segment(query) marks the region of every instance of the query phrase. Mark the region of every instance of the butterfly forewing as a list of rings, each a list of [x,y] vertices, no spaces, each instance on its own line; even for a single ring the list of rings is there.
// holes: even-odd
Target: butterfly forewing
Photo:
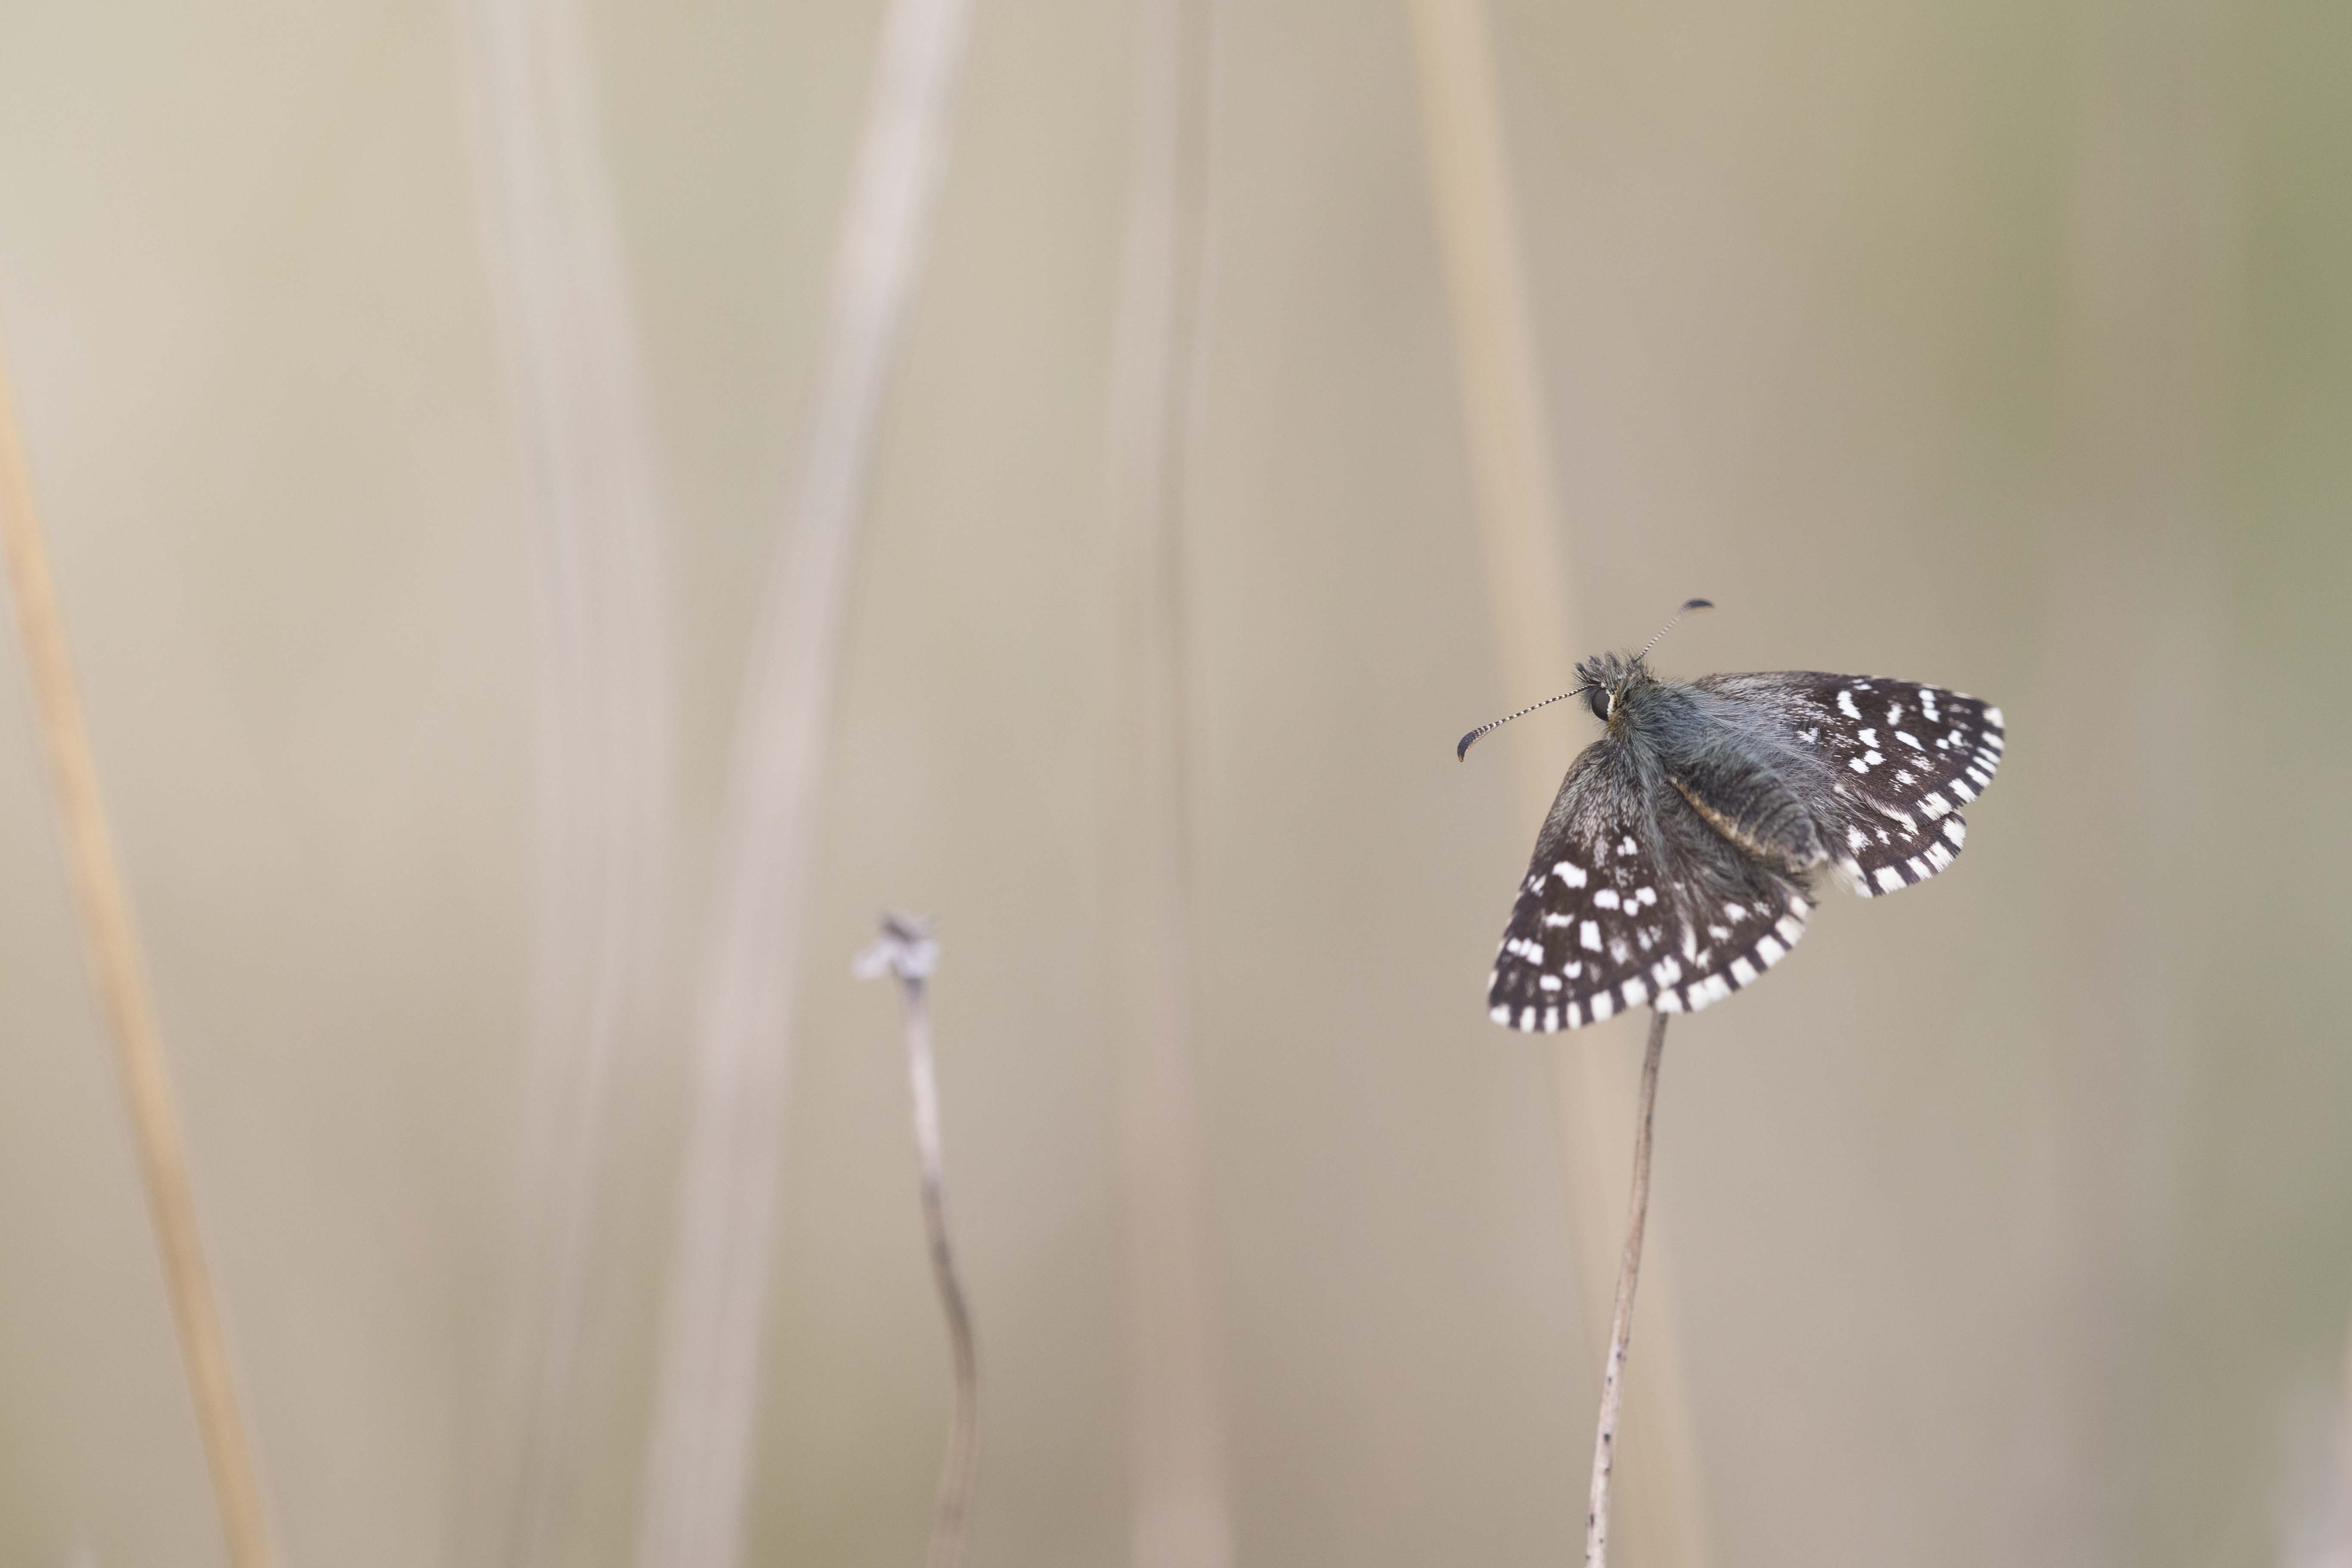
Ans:
[[[1678,795],[1643,789],[1622,749],[1606,741],[1589,750],[1571,769],[1540,837],[1489,982],[1489,1009],[1495,1020],[1526,1031],[1575,1028],[1644,1004],[1662,1011],[1696,1011],[1743,986],[1784,956],[1802,934],[1811,906],[1793,883],[1756,863],[1723,854],[1713,832]]]
[[[1797,746],[1821,757],[1830,771],[1827,798],[1818,803],[1833,863],[1850,885],[1865,896],[1879,896],[1921,881],[1948,867],[1963,847],[1967,826],[1958,809],[1984,790],[1999,765],[2006,741],[2001,710],[1965,694],[1928,685],[1884,679],[1800,671],[1710,676],[1693,684],[1770,714]]]

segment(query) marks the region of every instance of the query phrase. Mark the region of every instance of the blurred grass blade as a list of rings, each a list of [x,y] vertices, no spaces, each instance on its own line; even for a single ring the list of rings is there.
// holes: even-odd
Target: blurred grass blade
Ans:
[[[894,0],[888,8],[836,255],[814,397],[793,510],[784,520],[743,692],[719,833],[715,889],[696,1024],[676,1249],[661,1352],[639,1552],[640,1568],[730,1568],[738,1560],[758,1386],[758,1353],[782,1155],[791,1043],[835,668],[877,420],[925,249],[969,22],[969,0]]]
[[[1118,1050],[1132,1562],[1139,1568],[1221,1568],[1232,1560],[1221,1350],[1188,1005],[1187,760],[1181,570],[1186,437],[1196,416],[1210,251],[1209,212],[1214,29],[1213,0],[1138,0],[1131,182],[1114,356],[1109,521],[1118,641],[1107,799],[1119,803],[1106,847],[1113,1030]]]
[[[579,14],[570,0],[464,0],[459,19],[474,93],[473,128],[487,268],[521,447],[536,595],[539,871],[530,1037],[516,1233],[505,1264],[506,1338],[468,1476],[458,1560],[469,1564],[534,1568],[563,1559],[560,1531],[584,1446],[610,1428],[610,1415],[586,1407],[581,1342],[589,1331],[589,1273],[602,1223],[615,1079],[649,1039],[661,991],[674,731],[666,523],[655,437],[613,206],[594,119],[593,84]]]
[[[1436,223],[1452,311],[1464,423],[1505,704],[1552,691],[1581,648],[1573,641],[1532,309],[1526,282],[1490,41],[1482,0],[1413,0],[1412,7]],[[1673,1330],[1671,1277],[1661,1239],[1651,1242],[1643,1376],[1627,1392],[1639,1457],[1616,1487],[1631,1552],[1650,1568],[1699,1568],[1706,1560],[1701,1497]],[[1619,1120],[1637,1090],[1631,1067],[1602,1042],[1562,1034],[1551,1045],[1572,1223],[1570,1240],[1588,1339],[1595,1355],[1604,1354],[1618,1250],[1611,1198],[1624,1142]],[[1514,748],[1517,796],[1530,827],[1543,816],[1558,783],[1532,747]]]
[[[118,865],[72,671],[62,614],[34,502],[4,363],[0,365],[0,542],[36,712],[50,769],[64,855],[81,919],[83,941],[114,1049],[115,1065],[153,1225],[166,1288],[232,1568],[268,1568],[276,1562],[256,1461],[239,1408],[229,1351],[208,1276],[172,1089],[135,920]]]

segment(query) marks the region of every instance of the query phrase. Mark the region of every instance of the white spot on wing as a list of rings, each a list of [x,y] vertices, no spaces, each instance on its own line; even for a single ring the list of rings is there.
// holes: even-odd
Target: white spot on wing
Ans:
[[[1580,923],[1580,943],[1586,951],[1598,952],[1601,949],[1597,922],[1586,920]]]
[[[1893,867],[1881,867],[1874,874],[1880,887],[1889,892],[1899,889],[1906,884],[1899,873]]]
[[[1744,956],[1733,959],[1729,966],[1729,972],[1735,983],[1742,987],[1748,984],[1756,978],[1758,971]]]
[[[1604,991],[1593,996],[1590,1004],[1592,1019],[1596,1022],[1603,1021],[1611,1016],[1613,1010],[1612,1000],[1609,993]]]
[[[1837,705],[1841,711],[1852,720],[1860,721],[1862,715],[1854,701],[1853,691],[1850,689],[1841,689],[1836,699]]]
[[[1559,861],[1553,867],[1553,874],[1560,879],[1565,885],[1572,889],[1584,887],[1589,879],[1584,869],[1568,861]]]
[[[1604,889],[1594,893],[1591,901],[1595,908],[1612,910],[1617,909],[1619,904],[1618,897],[1614,890]]]
[[[1790,950],[1774,936],[1768,934],[1759,939],[1756,951],[1767,966],[1775,963]]]
[[[1511,1021],[1511,1010],[1507,1005],[1497,1005],[1490,1009],[1490,1018],[1496,1023],[1508,1026]]]
[[[1648,990],[1643,979],[1637,977],[1625,980],[1621,987],[1623,1006],[1628,1009],[1641,1005],[1648,996]]]

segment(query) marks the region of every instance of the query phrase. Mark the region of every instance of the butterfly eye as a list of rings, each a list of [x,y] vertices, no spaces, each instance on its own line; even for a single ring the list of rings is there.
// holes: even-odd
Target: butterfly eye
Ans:
[[[1587,689],[1586,698],[1589,709],[1595,717],[1606,721],[1609,718],[1613,708],[1613,696],[1603,688],[1594,687]]]

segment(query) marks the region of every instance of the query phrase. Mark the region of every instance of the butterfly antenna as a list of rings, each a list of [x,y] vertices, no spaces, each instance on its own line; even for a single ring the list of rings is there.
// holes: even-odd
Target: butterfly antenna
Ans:
[[[1457,760],[1464,758],[1472,743],[1486,733],[1527,714],[1560,700],[1580,695],[1592,689],[1588,683],[1519,710],[1504,718],[1485,724],[1465,734],[1457,744]]]
[[[1683,604],[1665,625],[1634,658],[1634,662],[1639,662],[1679,621],[1691,613],[1714,607],[1711,601],[1701,598],[1694,598]]]

